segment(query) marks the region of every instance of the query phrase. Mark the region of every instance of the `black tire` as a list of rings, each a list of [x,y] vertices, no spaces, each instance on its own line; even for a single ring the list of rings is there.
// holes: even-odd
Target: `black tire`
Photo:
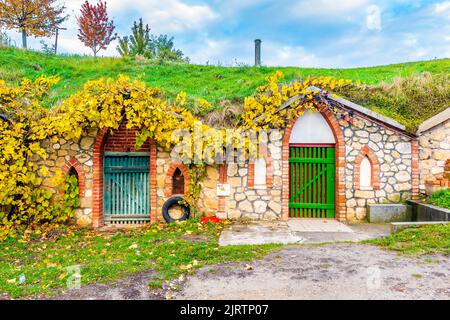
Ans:
[[[164,205],[162,210],[163,216],[166,222],[170,223],[173,222],[179,222],[184,221],[188,219],[190,215],[190,207],[185,204],[180,204],[180,202],[184,201],[184,198],[180,196],[175,196],[166,201]],[[169,209],[175,205],[180,205],[183,209],[184,213],[183,217],[177,220],[172,218],[169,214]]]

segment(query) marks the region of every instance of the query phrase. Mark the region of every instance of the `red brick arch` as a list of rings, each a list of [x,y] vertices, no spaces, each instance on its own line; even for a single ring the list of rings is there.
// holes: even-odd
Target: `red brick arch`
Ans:
[[[80,163],[79,162],[76,158],[72,158],[71,160],[66,163],[64,170],[64,174],[69,174],[69,173],[72,168],[76,171],[78,176],[79,194],[80,197],[84,197],[85,189],[85,178],[83,168],[82,168]]]
[[[167,198],[170,198],[173,194],[173,175],[178,168],[181,172],[184,178],[184,186],[185,194],[187,193],[191,182],[189,171],[185,165],[182,162],[176,161],[171,164],[171,165],[167,172],[166,177],[165,193]]]
[[[266,184],[267,188],[272,188],[273,186],[273,169],[272,158],[268,149],[267,146],[262,145],[258,148],[260,153],[264,158],[266,162]],[[254,173],[255,166],[254,162],[250,162],[252,163],[249,163],[248,174],[248,187],[250,188],[254,188],[254,177],[255,171]]]
[[[368,158],[371,165],[371,179],[372,187],[375,191],[380,189],[380,164],[377,157],[373,152],[367,144],[361,150],[355,161],[354,174],[354,186],[356,190],[360,189],[360,167],[361,163],[366,156]]]
[[[103,158],[106,144],[109,136],[108,129],[104,129],[99,132],[94,145],[93,154],[93,189],[92,216],[93,226],[96,228],[100,227],[103,223]],[[150,194],[151,222],[157,222],[157,213],[156,174],[157,147],[154,141],[150,140],[149,142],[150,160]],[[135,134],[136,130],[130,129],[124,129],[124,125],[121,125],[119,131],[126,130]],[[120,143],[131,142],[127,140],[116,144],[120,147]],[[136,140],[132,140],[131,143],[134,144]],[[122,150],[126,152],[130,150]],[[114,144],[111,145],[115,148]]]
[[[345,222],[346,220],[346,208],[345,185],[345,158],[346,152],[345,141],[342,130],[335,115],[328,108],[323,108],[320,112],[327,122],[333,133],[336,143],[336,208],[335,208],[337,220]],[[289,181],[289,157],[290,139],[293,127],[297,119],[289,124],[285,131],[283,142],[282,171],[283,175],[282,199],[283,209],[282,216],[284,220],[289,219],[289,192],[290,188]]]

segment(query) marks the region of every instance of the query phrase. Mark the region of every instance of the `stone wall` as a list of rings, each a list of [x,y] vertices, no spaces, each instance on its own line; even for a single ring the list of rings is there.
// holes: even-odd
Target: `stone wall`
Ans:
[[[413,138],[403,133],[392,130],[364,117],[356,115],[352,121],[337,119],[345,144],[345,206],[347,220],[365,220],[367,205],[377,203],[397,203],[412,196],[413,184]],[[283,178],[288,172],[283,173],[282,164],[283,137],[278,131],[274,131],[264,140],[267,152],[266,156],[270,157],[270,171],[272,176],[268,188],[249,186],[249,169],[253,169],[246,163],[231,163],[207,167],[207,177],[201,182],[202,188],[197,204],[200,214],[213,215],[219,212],[219,218],[262,220],[282,219],[282,198],[283,188]],[[44,142],[50,156],[44,163],[53,174],[59,171],[68,172],[72,166],[80,176],[81,198],[81,207],[77,212],[77,220],[82,225],[92,225],[93,192],[95,179],[93,154],[98,132],[94,130],[79,141],[66,141],[61,139],[56,143]],[[420,152],[421,188],[423,191],[426,178],[443,173],[446,159],[450,158],[450,120],[443,124],[424,133],[420,138]],[[162,220],[162,208],[166,200],[171,196],[167,191],[167,175],[174,163],[168,151],[158,146],[156,151],[155,188],[155,203],[152,207],[152,211],[157,220]],[[369,153],[372,160],[376,159],[376,167],[371,168],[376,173],[377,183],[371,188],[358,188],[358,159]],[[134,134],[121,127],[118,133],[106,138],[104,149],[112,151],[134,151]],[[228,183],[232,189],[229,197],[217,197],[217,185],[220,183]],[[52,187],[48,177],[44,182],[44,186]],[[147,143],[140,151],[149,149]],[[103,190],[97,190],[98,194],[102,196]],[[227,169],[222,173],[223,168]]]
[[[81,206],[76,212],[75,218],[80,226],[88,226],[92,225],[92,207],[93,185],[94,172],[93,167],[93,147],[98,131],[96,130],[91,130],[86,137],[84,137],[78,141],[67,141],[61,138],[55,143],[48,140],[41,144],[47,149],[48,155],[48,159],[42,163],[48,168],[50,173],[47,178],[43,180],[43,186],[56,191],[55,187],[52,183],[51,178],[56,175],[61,174],[67,174],[72,167],[77,173],[79,179],[80,189],[80,198]]]
[[[412,191],[412,144],[409,136],[396,132],[367,119],[356,116],[351,123],[347,121],[340,119],[339,124],[343,131],[346,147],[346,157],[345,180],[346,194],[347,220],[360,220],[365,219],[367,212],[367,205],[378,203],[396,203],[406,199],[410,199]],[[374,157],[375,156],[379,163],[379,187],[367,188],[355,188],[355,179],[360,178],[355,173],[356,159],[366,145]]]
[[[282,137],[278,131],[273,131],[267,138],[267,144],[268,156],[271,157],[271,163],[273,176],[272,185],[265,188],[249,187],[248,180],[249,164],[229,163],[227,166],[227,182],[231,187],[231,195],[225,199],[225,212],[219,214],[219,218],[258,220],[272,220],[281,219],[282,209],[281,201],[282,191],[282,176],[281,163]]]
[[[206,176],[204,180],[200,183],[201,187],[199,198],[197,202],[197,207],[200,214],[204,214],[207,216],[215,216],[219,209],[219,199],[217,195],[217,186],[220,182],[220,166],[208,166],[206,170]]]
[[[450,159],[450,119],[443,123],[422,133],[419,138],[420,160],[420,189],[421,193],[426,193],[426,180],[436,180],[443,177],[446,160]]]
[[[211,217],[217,213],[218,207],[217,186],[219,183],[219,170],[218,166],[208,166],[206,169],[206,177],[201,183],[202,188],[197,203],[197,207],[199,214],[204,214]],[[178,163],[171,159],[169,152],[158,146],[156,167],[157,173],[156,177],[157,185],[157,204],[156,213],[158,221],[163,221],[162,208],[164,204],[172,195],[168,192],[167,179],[168,179],[167,175],[171,166]],[[186,187],[184,192],[187,192]],[[183,177],[186,179],[189,177]]]

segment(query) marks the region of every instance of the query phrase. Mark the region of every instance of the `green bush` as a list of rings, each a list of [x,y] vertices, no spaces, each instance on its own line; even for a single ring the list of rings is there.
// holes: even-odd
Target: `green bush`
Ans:
[[[450,189],[445,189],[447,190],[442,190],[437,192],[431,196],[430,195],[429,202],[429,203],[434,205],[448,209],[450,209]]]

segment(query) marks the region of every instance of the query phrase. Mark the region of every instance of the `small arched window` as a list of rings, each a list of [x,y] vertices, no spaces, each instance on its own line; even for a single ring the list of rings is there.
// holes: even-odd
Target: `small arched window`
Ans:
[[[71,167],[68,173],[69,176],[74,176],[78,181],[79,179],[78,173],[74,167]]]
[[[272,188],[273,186],[273,169],[272,160],[268,150],[266,146],[260,146],[260,157],[249,163],[248,180],[248,187],[257,189]]]
[[[189,191],[190,181],[190,177],[188,169],[183,163],[175,161],[170,167],[167,172],[166,177],[166,187],[165,194],[168,199],[174,195],[183,195]]]
[[[180,169],[181,168],[177,168],[173,175],[172,180],[172,185],[173,191],[172,189],[172,194],[176,195],[180,195],[185,193],[185,185],[184,176]]]
[[[360,188],[371,188],[372,186],[372,166],[368,157],[366,155],[361,162],[360,167]]]
[[[84,187],[85,189],[85,183],[83,169],[78,161],[74,158],[73,158],[67,163],[66,164],[65,169],[65,173],[67,176],[76,178],[77,182],[78,182],[79,192],[80,197],[84,197],[85,196],[85,192]]]
[[[370,189],[379,190],[380,186],[380,165],[378,160],[376,156],[373,152],[368,146],[364,146],[355,161],[354,176],[354,184],[356,190],[364,190]]]
[[[263,158],[256,159],[254,165],[254,186],[257,187],[265,187],[267,184],[267,165],[266,160],[262,157]]]

